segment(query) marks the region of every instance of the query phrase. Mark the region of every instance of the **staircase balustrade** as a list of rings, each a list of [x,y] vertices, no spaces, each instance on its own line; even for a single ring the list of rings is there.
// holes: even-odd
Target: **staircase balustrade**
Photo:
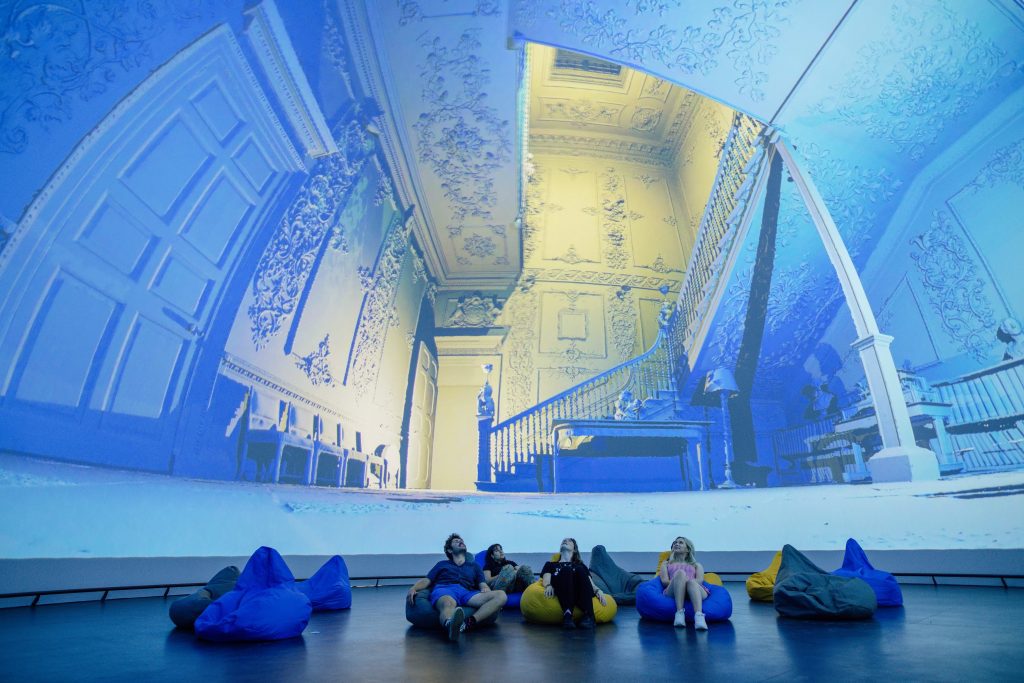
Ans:
[[[747,204],[752,198],[757,168],[765,152],[762,136],[764,126],[747,115],[736,113],[722,151],[720,161],[677,302],[650,349],[639,356],[599,374],[491,427],[488,436],[491,468],[497,477],[515,472],[519,466],[536,463],[539,457],[552,455],[551,437],[553,422],[558,419],[591,419],[612,418],[619,395],[627,390],[641,402],[662,397],[666,391],[677,401],[677,391],[689,370],[688,358],[694,351],[694,337],[699,321],[715,312],[708,310],[730,250],[736,247],[735,236]]]

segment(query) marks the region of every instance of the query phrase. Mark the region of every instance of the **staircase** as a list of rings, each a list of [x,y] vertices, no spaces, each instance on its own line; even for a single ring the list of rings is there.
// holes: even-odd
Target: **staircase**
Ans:
[[[689,358],[696,358],[702,346],[747,225],[767,166],[762,124],[747,116],[736,112],[722,155],[684,280],[676,304],[666,304],[657,339],[648,351],[585,381],[491,427],[488,434],[481,432],[481,457],[489,457],[493,480],[476,484],[481,491],[538,491],[548,468],[537,466],[552,454],[551,431],[554,419],[612,419],[621,392],[628,390],[642,402],[641,420],[679,420],[685,404],[679,393],[690,372]]]

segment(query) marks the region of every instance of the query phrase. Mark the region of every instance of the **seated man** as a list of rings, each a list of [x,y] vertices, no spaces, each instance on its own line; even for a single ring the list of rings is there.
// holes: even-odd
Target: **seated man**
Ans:
[[[505,592],[500,590],[491,590],[484,579],[483,570],[473,561],[467,561],[466,544],[459,534],[453,532],[444,543],[444,550],[447,560],[438,562],[427,574],[409,589],[408,600],[412,604],[418,591],[433,587],[430,596],[430,602],[439,613],[441,623],[447,631],[450,640],[457,640],[462,631],[471,631],[478,621],[482,621],[500,610],[507,600]],[[477,613],[467,619],[461,607],[468,605],[475,608]]]

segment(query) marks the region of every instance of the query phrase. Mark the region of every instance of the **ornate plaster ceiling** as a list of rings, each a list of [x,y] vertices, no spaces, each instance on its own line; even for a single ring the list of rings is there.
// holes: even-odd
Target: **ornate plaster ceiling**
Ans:
[[[567,56],[565,51],[532,43],[527,49],[530,68],[529,89],[529,149],[531,153],[585,155],[662,166],[673,166],[698,106],[703,98],[691,91],[683,89],[655,76],[605,62],[597,65],[598,69],[574,66],[573,62],[598,62],[581,57],[564,67],[556,62],[556,55]],[[602,65],[608,66],[611,73],[600,72]]]
[[[351,0],[345,4],[349,21],[346,27],[355,50],[356,67],[383,111],[380,134],[396,174],[396,189],[405,206],[413,206],[413,231],[433,274],[443,288],[492,288],[510,285],[521,269],[519,230],[516,225],[520,195],[516,138],[517,93],[522,52],[507,49],[505,3],[483,0],[414,1]]]

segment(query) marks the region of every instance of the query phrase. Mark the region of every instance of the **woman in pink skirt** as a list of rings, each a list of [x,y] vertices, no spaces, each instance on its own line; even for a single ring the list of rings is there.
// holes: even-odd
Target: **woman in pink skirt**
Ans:
[[[695,626],[696,630],[707,630],[708,628],[702,608],[703,601],[710,593],[703,583],[704,571],[702,565],[695,560],[693,543],[685,537],[678,537],[672,542],[671,553],[660,569],[659,575],[666,595],[674,598],[677,609],[673,626],[685,628],[684,603],[688,596],[693,606]]]

